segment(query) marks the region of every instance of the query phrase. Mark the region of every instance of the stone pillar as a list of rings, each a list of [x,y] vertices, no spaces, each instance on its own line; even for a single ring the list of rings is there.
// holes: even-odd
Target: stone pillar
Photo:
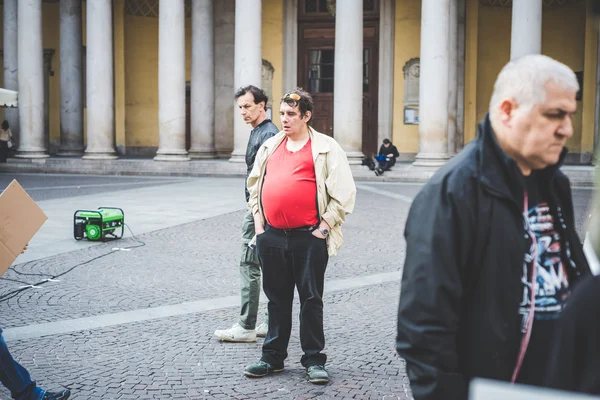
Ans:
[[[293,89],[297,86],[298,62],[298,0],[284,0],[283,35],[283,93],[287,92]],[[279,99],[272,99],[275,101],[279,101]]]
[[[419,152],[413,165],[428,167],[440,167],[448,158],[448,119],[449,97],[448,89],[449,67],[449,56],[448,41],[439,39],[448,37],[450,20],[450,0],[422,0],[421,35],[420,64],[419,115]]]
[[[598,32],[597,37],[596,66],[596,80],[595,103],[595,108],[594,131],[594,156],[593,161],[597,166],[600,161],[600,21],[598,21],[597,28]]]
[[[95,0],[86,2],[86,17],[87,23],[86,42],[86,68],[87,132],[87,146],[83,159],[117,159],[114,144],[114,81],[113,58],[113,40],[112,7],[111,0]]]
[[[215,68],[215,115],[221,117],[215,119],[214,129],[215,133],[215,147],[220,158],[230,158],[233,150],[234,134],[234,119],[239,116],[235,114],[233,97],[234,89],[234,78],[235,74],[234,63],[235,46],[234,42],[235,30],[235,0],[220,0],[213,3]]]
[[[540,54],[542,45],[542,0],[513,0],[512,11],[511,42],[511,60],[515,59],[528,54]]]
[[[60,0],[60,90],[61,98],[60,121],[61,130],[60,135],[60,146],[56,155],[63,156],[81,156],[84,150],[83,135],[83,104],[82,81],[83,77],[82,60],[82,20],[81,15],[82,9],[80,0]]]
[[[457,95],[457,114],[456,121],[457,127],[455,145],[456,152],[461,151],[464,146],[464,137],[465,85],[465,44],[466,16],[466,0],[457,0],[458,8],[458,41],[457,50],[458,54],[457,71],[458,90]]]
[[[334,137],[345,151],[351,164],[359,164],[363,156],[362,149],[362,124],[363,90],[363,0],[345,0],[337,2],[336,9],[335,57],[334,74]]]
[[[455,155],[456,151],[457,117],[458,75],[458,9],[457,4],[458,0],[450,0],[449,17],[448,47],[449,51],[448,90],[448,152],[449,156]]]
[[[262,4],[261,0],[236,0],[235,19],[235,53],[234,57],[235,75],[234,82],[235,90],[242,86],[251,85],[261,87],[262,83],[262,57],[261,10]],[[240,116],[237,107],[234,107],[234,150],[230,159],[231,162],[245,162],[245,156],[249,135],[251,128],[246,124]]]
[[[379,53],[378,116],[378,146],[382,144],[383,139],[388,138],[392,141],[393,126],[394,64],[394,58],[395,0],[381,0],[380,7],[380,31],[379,36],[380,40]]]
[[[191,140],[190,157],[199,159],[216,158],[214,130],[215,103],[214,99],[215,95],[213,16],[213,0],[197,0],[192,3],[192,49],[191,72]]]
[[[44,102],[43,69],[42,26],[42,0],[18,0],[18,78],[20,135],[20,143],[16,157],[25,158],[39,158],[48,157],[44,136]]]
[[[159,80],[158,84],[159,92],[159,148],[154,160],[161,161],[188,161],[189,157],[185,147],[185,126],[186,116],[185,93],[186,89],[185,74],[185,17],[183,0],[159,1]]]
[[[4,41],[3,51],[4,67],[4,88],[11,90],[18,91],[18,25],[17,0],[5,0],[3,9],[4,13]],[[4,110],[4,115],[9,124],[13,137],[13,142],[15,145],[19,143],[19,112],[18,108],[8,108]]]

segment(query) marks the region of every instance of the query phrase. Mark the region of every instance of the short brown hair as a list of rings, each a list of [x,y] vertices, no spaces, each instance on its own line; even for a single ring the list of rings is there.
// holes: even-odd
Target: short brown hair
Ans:
[[[309,111],[312,113],[313,107],[313,100],[310,94],[299,87],[288,92],[282,96],[280,104],[285,103],[292,107],[298,106],[302,116],[306,115],[306,112]],[[312,115],[311,119],[308,121],[309,125],[312,120]]]

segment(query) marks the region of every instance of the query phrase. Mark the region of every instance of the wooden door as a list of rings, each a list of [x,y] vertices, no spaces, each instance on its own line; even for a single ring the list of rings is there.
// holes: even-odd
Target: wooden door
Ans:
[[[371,157],[377,153],[380,143],[378,143],[378,49],[378,45],[377,41],[365,39],[363,51],[363,113],[362,136],[362,151],[365,156]]]
[[[298,41],[298,84],[312,95],[315,104],[312,125],[316,130],[330,136],[334,136],[333,120],[334,116],[334,74],[335,40],[335,18],[333,14],[335,7],[331,8],[331,4],[322,0],[299,0]],[[363,4],[363,102],[362,151],[366,156],[377,152],[378,100],[379,23],[378,2],[374,0],[365,0]]]
[[[334,48],[330,45],[317,45],[307,46],[304,54],[305,64],[304,62],[306,79],[303,83],[304,89],[311,93],[315,106],[313,112],[312,125],[316,130],[333,137],[333,87],[334,65]]]
[[[191,99],[191,89],[190,82],[186,82],[186,97],[185,95],[186,103],[186,110],[185,133],[185,148],[188,152],[191,147],[191,105],[190,107]]]

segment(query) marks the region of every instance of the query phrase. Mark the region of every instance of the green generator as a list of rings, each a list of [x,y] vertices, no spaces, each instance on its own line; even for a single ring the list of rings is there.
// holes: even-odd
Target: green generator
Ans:
[[[123,237],[125,223],[124,222],[124,213],[122,209],[113,207],[101,207],[97,210],[77,210],[74,214],[74,236],[76,240],[86,239],[92,241],[105,241],[119,239]]]

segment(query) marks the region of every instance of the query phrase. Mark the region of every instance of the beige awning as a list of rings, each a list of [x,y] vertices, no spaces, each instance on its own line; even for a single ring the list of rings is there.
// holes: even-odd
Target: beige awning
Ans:
[[[18,106],[18,93],[19,92],[6,89],[0,88],[0,107],[5,108],[13,108]]]

